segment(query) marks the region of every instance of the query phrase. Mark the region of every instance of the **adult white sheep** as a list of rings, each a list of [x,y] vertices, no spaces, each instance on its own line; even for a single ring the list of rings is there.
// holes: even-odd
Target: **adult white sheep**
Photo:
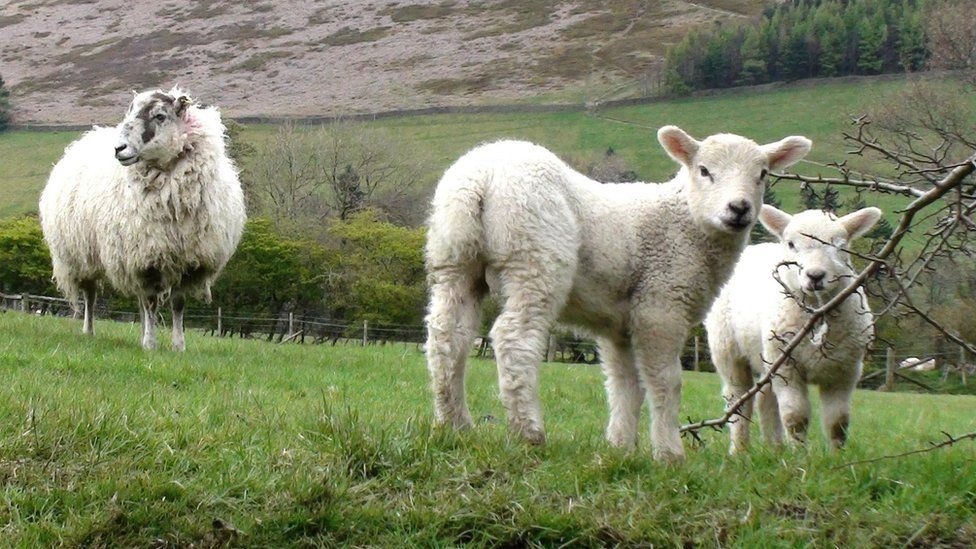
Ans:
[[[700,321],[744,247],[762,199],[765,173],[794,163],[809,151],[810,141],[794,136],[763,147],[738,135],[720,134],[698,142],[674,125],[660,129],[658,140],[681,168],[674,180],[665,184],[602,184],[579,174],[546,149],[527,142],[505,141],[479,146],[459,159],[442,177],[433,199],[426,251],[430,288],[427,353],[437,420],[460,428],[473,424],[464,396],[465,361],[479,324],[479,304],[489,290],[497,296],[502,309],[491,331],[502,399],[508,411],[510,427],[530,441],[543,443],[545,435],[537,384],[537,368],[546,347],[549,330],[557,319],[597,338],[605,372],[610,411],[607,439],[617,447],[636,445],[638,417],[646,393],[652,404],[651,438],[655,457],[666,461],[684,457],[679,431],[680,367],[678,359],[690,327]]]
[[[723,395],[730,403],[752,387],[754,372],[761,373],[782,355],[781,349],[809,318],[809,307],[821,305],[846,286],[855,276],[846,248],[851,241],[867,232],[880,219],[881,211],[873,207],[860,210],[840,218],[820,210],[809,210],[793,216],[765,204],[759,216],[761,222],[780,242],[755,245],[747,248],[708,314],[705,322],[712,359],[723,380]],[[764,438],[771,444],[781,444],[785,425],[791,442],[805,443],[810,414],[807,384],[819,385],[823,411],[822,420],[831,448],[840,448],[846,442],[853,392],[861,373],[863,359],[873,336],[873,318],[863,289],[859,289],[826,316],[825,321],[796,347],[789,358],[778,370],[771,386],[756,396]],[[731,453],[745,451],[749,441],[749,424],[753,406],[750,400],[739,410],[743,417],[731,425]]]
[[[135,96],[122,122],[116,127],[96,127],[68,146],[62,159],[55,165],[40,200],[41,223],[52,257],[54,278],[60,290],[74,302],[81,293],[84,298],[84,333],[92,334],[95,297],[99,281],[105,279],[118,290],[139,299],[143,325],[142,346],[147,349],[156,347],[154,323],[158,307],[169,297],[172,306],[173,322],[172,346],[184,350],[183,315],[186,295],[195,295],[209,301],[211,285],[231,256],[239,241],[245,219],[244,201],[237,170],[225,152],[224,129],[218,109],[198,106],[176,87],[169,92],[149,91]]]

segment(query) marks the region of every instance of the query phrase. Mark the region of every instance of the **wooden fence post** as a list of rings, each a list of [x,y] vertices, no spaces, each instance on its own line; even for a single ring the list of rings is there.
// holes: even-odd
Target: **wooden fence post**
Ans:
[[[363,329],[362,344],[364,347],[367,346],[368,342],[368,320],[364,320],[363,323]]]
[[[960,346],[960,353],[959,366],[961,378],[961,383],[963,386],[967,386],[967,351],[965,347]]]
[[[294,327],[294,316],[293,312],[289,312],[288,319],[288,331],[287,335],[288,337],[292,336],[295,332]]]
[[[218,306],[217,313],[217,336],[221,338],[223,334],[222,327],[222,308]]]
[[[886,367],[885,386],[884,384],[885,391],[893,391],[895,382],[895,369],[896,369],[893,350],[892,347],[888,347],[886,353]]]
[[[546,355],[546,362],[553,362],[555,358],[555,354],[557,349],[557,339],[554,334],[550,334],[548,344]]]
[[[22,295],[21,293],[22,303],[22,311],[25,313],[30,313],[29,296],[27,293],[23,293]]]
[[[699,358],[699,337],[696,335],[694,338],[694,356],[693,371],[700,371]]]

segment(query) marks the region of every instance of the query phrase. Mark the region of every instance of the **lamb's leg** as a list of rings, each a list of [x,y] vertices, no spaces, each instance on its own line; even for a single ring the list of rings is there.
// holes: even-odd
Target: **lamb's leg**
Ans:
[[[811,408],[806,384],[791,365],[785,364],[777,371],[778,375],[773,378],[773,390],[778,402],[781,420],[789,437],[789,442],[793,444],[806,444]]]
[[[94,335],[94,329],[93,324],[97,293],[97,284],[93,281],[86,281],[81,284],[84,306],[83,334]]]
[[[821,387],[820,393],[822,406],[822,419],[824,432],[831,450],[837,450],[843,447],[847,440],[851,409],[851,402],[856,383],[856,379],[853,383],[848,381],[830,386]]]
[[[644,389],[640,383],[632,349],[629,342],[602,339],[598,341],[602,368],[606,376],[605,384],[607,393],[610,413],[609,423],[606,432],[606,438],[613,447],[632,449],[637,445],[640,410],[644,400]]]
[[[723,394],[727,407],[735,402],[753,386],[753,378],[750,364],[744,360],[735,360],[721,369],[723,380]],[[738,415],[732,419],[730,426],[730,444],[729,453],[734,454],[747,452],[750,441],[751,422],[753,414],[753,400],[751,399],[743,403],[739,409]]]
[[[171,301],[172,315],[172,345],[173,349],[180,352],[185,351],[184,320],[185,300],[184,295],[172,295]]]
[[[142,327],[143,331],[142,338],[142,347],[147,350],[151,349],[155,349],[157,345],[155,333],[155,326],[158,300],[155,296],[147,297],[140,297],[140,307],[142,319]]]
[[[782,445],[784,437],[784,431],[782,422],[780,416],[779,405],[776,396],[771,387],[767,385],[755,396],[760,417],[762,431],[764,439],[768,445],[774,447]]]
[[[491,331],[492,342],[495,353],[499,379],[500,395],[507,410],[510,428],[533,444],[545,443],[545,432],[538,390],[538,369],[546,348],[551,323],[547,318],[537,316],[523,308],[504,310],[496,320]]]
[[[433,274],[429,311],[427,318],[428,336],[426,346],[427,361],[434,395],[435,416],[438,423],[451,425],[456,428],[465,428],[474,425],[466,403],[465,392],[465,375],[467,355],[476,336],[480,317],[481,292],[476,283],[477,277],[445,272]]]
[[[655,310],[649,321],[637,322],[633,325],[635,357],[640,379],[645,389],[651,408],[651,439],[653,456],[657,461],[676,462],[684,459],[684,452],[680,434],[679,410],[681,394],[681,368],[679,358],[687,333],[684,320],[676,315],[669,315],[660,310]]]

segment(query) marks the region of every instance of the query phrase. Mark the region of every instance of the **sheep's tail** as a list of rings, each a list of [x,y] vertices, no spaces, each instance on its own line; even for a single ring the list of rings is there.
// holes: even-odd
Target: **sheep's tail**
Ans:
[[[432,209],[428,224],[426,251],[426,260],[429,274],[444,270],[467,270],[476,266],[483,255],[484,241],[484,232],[482,215],[485,190],[491,175],[489,168],[471,169],[461,160],[447,170],[439,183],[432,202]]]

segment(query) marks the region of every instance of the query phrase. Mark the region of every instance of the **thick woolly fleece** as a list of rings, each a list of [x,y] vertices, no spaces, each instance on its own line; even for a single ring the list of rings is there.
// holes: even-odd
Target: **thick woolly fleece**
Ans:
[[[244,200],[236,168],[225,152],[224,129],[218,109],[190,106],[183,112],[178,133],[167,146],[173,149],[174,161],[163,169],[143,161],[124,167],[112,154],[119,141],[120,128],[97,127],[69,146],[61,160],[54,167],[40,201],[40,215],[45,238],[51,250],[54,278],[60,290],[74,301],[82,291],[93,294],[95,282],[104,279],[122,293],[155,303],[173,294],[174,298],[189,294],[210,300],[210,287],[235,250],[242,232],[245,219]]]
[[[810,318],[809,308],[823,305],[856,275],[844,249],[853,239],[867,231],[880,217],[880,209],[868,208],[839,219],[826,212],[812,210],[791,216],[765,205],[759,219],[783,242],[749,246],[709,312],[705,322],[712,359],[723,381],[723,396],[730,403],[751,388],[754,373],[762,373],[781,356],[782,347]],[[840,448],[846,441],[851,410],[851,398],[862,369],[863,358],[873,338],[873,319],[864,290],[859,289],[825,317],[825,321],[804,339],[778,371],[772,386],[756,396],[764,438],[771,444],[782,444],[785,429],[792,444],[805,442],[810,417],[809,385],[819,386],[823,410],[823,426],[831,448]],[[732,423],[730,453],[742,452],[748,448],[753,405],[750,400],[739,410],[745,418]],[[825,287],[815,291],[808,275],[812,271]]]
[[[480,302],[489,290],[500,300],[501,312],[490,332],[498,367],[501,396],[508,410],[510,427],[533,442],[543,442],[545,434],[538,394],[538,368],[551,327],[557,320],[598,338],[611,411],[607,437],[613,445],[629,447],[636,445],[638,417],[645,395],[650,399],[653,417],[651,435],[655,458],[680,459],[684,454],[679,434],[680,366],[678,358],[691,326],[699,322],[743,249],[762,196],[761,176],[773,154],[779,163],[805,154],[810,142],[795,137],[788,155],[782,157],[739,136],[717,135],[698,143],[676,128],[662,128],[661,143],[683,166],[674,180],[664,184],[600,184],[575,171],[544,148],[527,142],[503,141],[480,146],[463,156],[444,174],[433,199],[426,252],[430,286],[427,351],[438,420],[461,428],[473,423],[464,396],[465,360],[480,321]],[[733,230],[723,225],[730,203],[749,205],[751,212],[736,221],[746,224]],[[706,159],[721,176],[692,175]]]

